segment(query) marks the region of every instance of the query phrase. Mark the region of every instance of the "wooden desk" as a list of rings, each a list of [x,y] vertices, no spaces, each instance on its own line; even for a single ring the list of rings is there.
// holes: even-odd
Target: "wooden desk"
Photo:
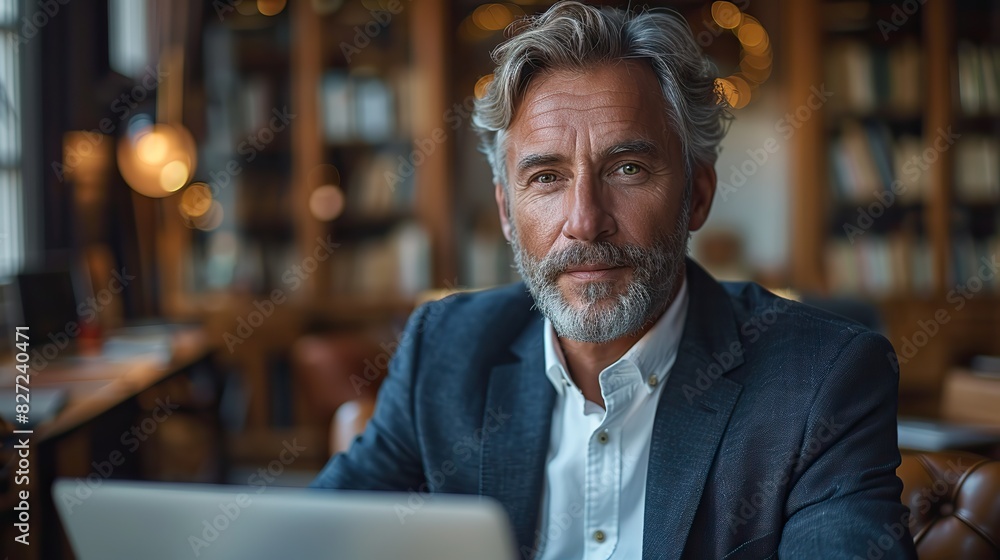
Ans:
[[[141,449],[125,445],[127,440],[118,436],[150,420],[154,404],[161,406],[164,398],[179,411],[192,411],[208,422],[206,428],[222,439],[217,414],[219,383],[210,359],[215,347],[197,327],[172,332],[164,339],[166,352],[113,358],[104,355],[51,363],[44,370],[31,372],[30,390],[55,389],[66,392],[66,404],[54,417],[35,427],[30,439],[31,546],[13,545],[12,515],[15,494],[25,486],[14,485],[12,468],[2,500],[2,511],[4,548],[14,554],[11,558],[52,559],[72,558],[58,520],[51,494],[51,485],[55,478],[62,477],[85,480],[96,475],[95,482],[108,478],[148,478],[139,457]],[[188,390],[194,375],[215,379],[209,397],[193,395]],[[0,367],[0,388],[11,389],[14,382],[13,363]],[[107,463],[109,457],[124,459],[113,469],[98,473],[97,463]],[[15,546],[27,550],[11,550]]]
[[[31,389],[61,389],[67,392],[67,404],[56,417],[36,428],[33,441],[39,443],[58,438],[69,433],[111,409],[207,358],[215,346],[208,343],[201,329],[192,328],[179,331],[171,335],[169,357],[165,362],[155,356],[140,355],[122,360],[111,360],[99,355],[73,363],[57,362],[48,366],[44,371],[31,373]],[[9,388],[13,386],[13,368],[9,366],[0,370],[0,387]]]

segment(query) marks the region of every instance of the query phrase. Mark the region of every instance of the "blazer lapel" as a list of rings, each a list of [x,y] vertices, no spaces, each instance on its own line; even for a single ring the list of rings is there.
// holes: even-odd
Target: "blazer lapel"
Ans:
[[[490,375],[487,391],[480,473],[480,494],[493,497],[501,502],[510,516],[520,551],[533,550],[535,541],[550,433],[551,417],[556,392],[544,372],[543,323],[540,314],[533,313],[527,326],[512,346],[512,361],[495,366]],[[492,433],[487,428],[493,426],[498,426]]]
[[[719,284],[692,261],[687,260],[687,278],[690,296],[684,332],[676,360],[658,404],[651,440],[647,479],[643,537],[643,558],[679,559],[682,554],[719,444],[742,388],[740,384],[723,375],[742,363],[742,353],[729,295]]]

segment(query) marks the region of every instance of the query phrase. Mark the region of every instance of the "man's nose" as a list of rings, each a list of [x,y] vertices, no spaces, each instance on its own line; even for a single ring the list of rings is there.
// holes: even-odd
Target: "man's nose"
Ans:
[[[566,192],[565,208],[566,216],[562,232],[566,238],[578,241],[593,242],[601,240],[614,235],[617,229],[616,223],[607,206],[608,201],[605,186],[598,175],[588,174],[580,174],[575,179],[573,187]]]

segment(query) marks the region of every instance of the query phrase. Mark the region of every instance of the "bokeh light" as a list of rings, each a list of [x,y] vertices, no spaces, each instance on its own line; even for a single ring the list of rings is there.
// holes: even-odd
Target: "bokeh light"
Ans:
[[[159,178],[160,185],[163,190],[169,193],[175,192],[185,185],[189,177],[189,168],[187,164],[182,161],[174,160],[165,164],[160,171]]]
[[[765,41],[767,35],[766,32],[759,22],[749,16],[744,16],[744,23],[738,28],[737,35],[744,48],[750,48],[757,47]]]
[[[735,85],[730,80],[730,78],[718,78],[716,81],[717,88],[721,90],[721,94],[726,103],[731,107],[736,107],[738,101],[739,93]]]
[[[162,163],[167,155],[168,147],[168,141],[164,134],[155,130],[141,136],[136,143],[136,155],[144,162],[151,165],[156,165]]]
[[[753,91],[770,77],[773,61],[769,35],[760,22],[754,17],[744,13],[733,3],[726,1],[716,1],[711,6],[712,19],[722,28],[731,30],[740,43],[740,56],[739,71],[729,76],[717,79],[716,84],[721,96],[731,109],[739,109],[747,106],[753,97]]]
[[[755,59],[748,56],[744,56],[740,63],[740,72],[750,81],[756,84],[760,84],[766,81],[770,76],[772,68],[769,57],[765,60],[763,65],[760,60]]]
[[[727,78],[728,82],[732,84],[736,91],[736,96],[735,101],[732,105],[734,109],[739,109],[744,107],[750,102],[752,95],[752,88],[750,83],[739,75],[735,75]]]
[[[222,223],[224,216],[224,211],[222,205],[217,201],[212,201],[207,211],[202,215],[191,220],[191,225],[198,229],[205,231],[210,231],[219,227]]]
[[[210,188],[203,182],[192,183],[181,195],[181,200],[179,206],[182,215],[188,218],[197,218],[203,216],[207,213],[211,206],[213,199]]]
[[[245,16],[252,16],[256,15],[260,12],[257,6],[257,0],[243,0],[233,4],[237,12]]]
[[[257,8],[262,15],[269,16],[274,16],[280,13],[286,7],[286,0],[257,0]]]
[[[151,118],[131,121],[125,135],[118,142],[117,160],[119,169],[127,184],[138,193],[154,198],[161,198],[169,195],[184,187],[192,177],[197,165],[197,150],[193,138],[186,128],[178,124],[152,123]]]
[[[489,85],[494,79],[494,75],[492,73],[483,76],[478,79],[474,87],[474,94],[477,99],[481,99],[485,96],[487,89]]]
[[[311,194],[309,202],[310,213],[318,220],[323,221],[332,221],[341,215],[344,209],[345,203],[345,199],[343,191],[337,186],[331,185],[322,185],[314,190]]]
[[[717,1],[712,4],[711,11],[713,19],[719,26],[725,29],[733,29],[739,26],[743,20],[743,15],[739,8],[732,3],[727,1]]]
[[[472,22],[479,28],[490,31],[498,31],[507,27],[514,20],[514,13],[507,6],[497,3],[493,3],[480,6],[472,13]]]

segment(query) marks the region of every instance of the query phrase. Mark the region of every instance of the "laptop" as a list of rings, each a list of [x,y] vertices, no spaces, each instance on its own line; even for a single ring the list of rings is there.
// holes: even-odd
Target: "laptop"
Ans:
[[[497,501],[476,496],[408,494],[115,481],[105,480],[91,492],[84,481],[61,479],[53,484],[53,499],[78,560],[127,560],[232,559],[441,560],[511,560],[515,558],[514,542],[506,514]]]

